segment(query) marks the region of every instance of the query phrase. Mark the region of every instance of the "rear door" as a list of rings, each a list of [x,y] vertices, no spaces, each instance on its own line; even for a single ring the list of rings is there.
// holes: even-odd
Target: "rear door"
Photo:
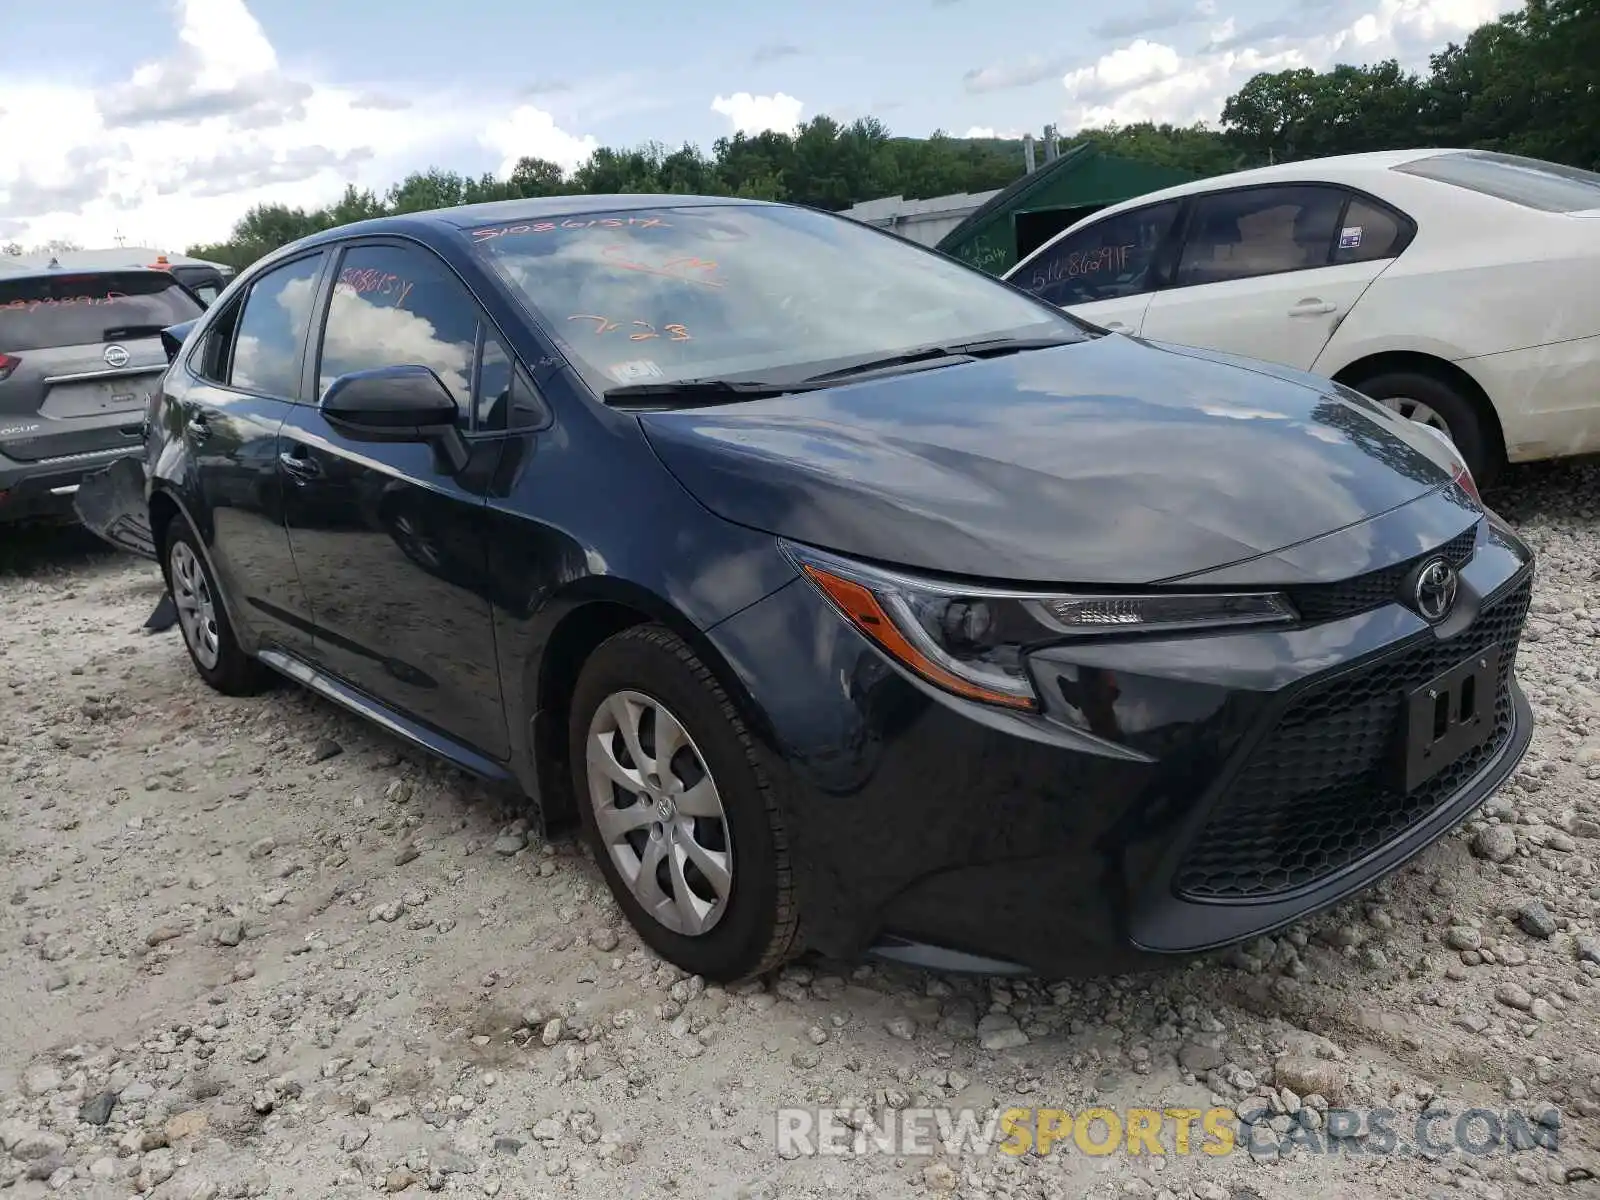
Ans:
[[[1181,201],[1169,200],[1105,217],[1041,249],[1006,276],[1009,282],[1102,327],[1132,335],[1139,334],[1151,294],[1161,276],[1161,261],[1170,241]]]
[[[26,463],[140,448],[142,423],[149,398],[168,363],[158,335],[162,328],[198,317],[202,310],[193,297],[164,272],[134,270],[125,272],[64,273],[0,279],[0,455]]]
[[[245,641],[277,644],[305,658],[312,654],[312,613],[289,548],[278,463],[280,426],[301,396],[301,372],[318,285],[328,253],[316,250],[267,270],[216,315],[189,356],[181,385],[169,375],[166,386],[180,389],[162,409],[184,426],[168,434],[181,436],[190,467],[186,494],[215,569],[244,629]]]
[[[1221,351],[1309,370],[1343,318],[1409,239],[1413,228],[1406,218],[1376,201],[1330,185],[1287,184],[1206,193],[1194,199],[1170,284],[1155,294],[1144,314],[1143,334],[1150,339]]]
[[[509,753],[490,601],[485,586],[488,555],[485,484],[504,449],[505,438],[480,436],[478,426],[495,419],[497,392],[487,393],[482,415],[475,413],[488,324],[471,292],[437,255],[417,244],[381,240],[352,243],[341,252],[310,374],[308,403],[294,407],[284,427],[280,457],[290,543],[316,619],[316,660],[327,670],[391,706],[492,758],[504,760]],[[315,404],[335,379],[350,372],[394,365],[423,365],[433,370],[457,398],[461,431],[469,442],[466,468],[453,472],[429,444],[352,441],[325,420]],[[505,391],[504,372],[489,371],[489,386]]]

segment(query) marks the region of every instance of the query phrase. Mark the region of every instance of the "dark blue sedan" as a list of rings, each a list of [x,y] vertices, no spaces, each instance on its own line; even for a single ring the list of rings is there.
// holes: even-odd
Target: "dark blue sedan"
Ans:
[[[953,260],[840,217],[784,205],[676,195],[540,199],[383,219],[328,231],[284,248],[246,270],[199,319],[164,335],[171,363],[147,415],[146,454],[85,483],[78,511],[103,536],[159,560],[195,670],[232,696],[284,674],[469,771],[522,788],[550,824],[580,820],[606,880],[647,943],[683,969],[725,981],[769,969],[807,946],[967,971],[1092,973],[1204,950],[1275,929],[1373,883],[1458,824],[1513,772],[1532,730],[1513,669],[1534,571],[1529,549],[1488,510],[1450,442],[1339,385],[1281,368],[1107,333]]]

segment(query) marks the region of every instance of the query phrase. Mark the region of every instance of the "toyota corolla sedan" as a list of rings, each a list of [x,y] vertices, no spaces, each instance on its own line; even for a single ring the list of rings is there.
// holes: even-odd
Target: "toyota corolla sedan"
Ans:
[[[1340,385],[1281,367],[1107,333],[978,271],[845,218],[784,205],[690,196],[538,199],[391,218],[330,230],[282,249],[240,275],[200,319],[165,335],[172,362],[149,412],[147,455],[85,483],[78,508],[92,529],[159,560],[195,670],[216,690],[238,696],[285,675],[467,771],[522,788],[551,827],[578,820],[608,884],[646,943],[683,969],[725,981],[769,969],[805,947],[955,970],[1080,975],[1169,960],[1276,929],[1372,884],[1456,826],[1510,775],[1529,742],[1532,718],[1513,671],[1534,571],[1531,552],[1482,502],[1449,441]]]

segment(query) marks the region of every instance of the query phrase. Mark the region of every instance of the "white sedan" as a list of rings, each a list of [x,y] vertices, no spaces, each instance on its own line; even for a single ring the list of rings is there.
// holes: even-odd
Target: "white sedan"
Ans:
[[[1473,150],[1427,149],[1334,157],[1245,171],[1174,187],[1100,210],[1035,249],[1004,278],[1102,327],[1162,342],[1192,345],[1299,368],[1340,381],[1451,437],[1478,478],[1490,480],[1502,464],[1600,452],[1600,174],[1535,160]]]

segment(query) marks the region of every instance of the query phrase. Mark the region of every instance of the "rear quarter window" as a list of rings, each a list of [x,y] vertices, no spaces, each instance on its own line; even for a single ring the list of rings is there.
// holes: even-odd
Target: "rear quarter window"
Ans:
[[[1600,174],[1542,160],[1482,151],[1470,151],[1436,155],[1391,168],[1397,172],[1436,181],[1536,210],[1561,213],[1600,209]]]
[[[0,280],[0,353],[92,344],[157,336],[163,328],[193,319],[203,312],[201,305],[170,277],[155,271],[147,273],[43,276]]]

